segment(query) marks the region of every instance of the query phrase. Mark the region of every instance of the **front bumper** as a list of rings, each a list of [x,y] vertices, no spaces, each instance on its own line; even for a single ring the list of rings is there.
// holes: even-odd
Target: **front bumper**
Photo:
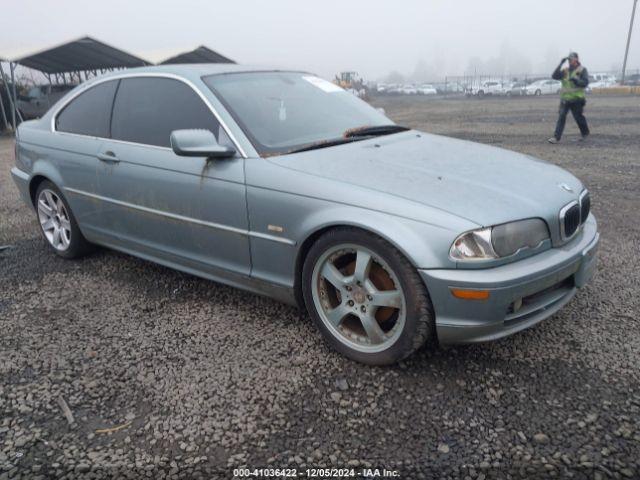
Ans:
[[[586,285],[595,272],[599,239],[595,218],[590,215],[578,236],[562,247],[554,248],[528,258],[509,264],[487,269],[425,270],[419,271],[429,291],[435,312],[438,340],[443,344],[475,343],[498,339],[529,327],[551,316],[566,304],[576,294],[576,289]],[[488,300],[467,300],[454,297],[450,288],[489,290],[490,294]]]

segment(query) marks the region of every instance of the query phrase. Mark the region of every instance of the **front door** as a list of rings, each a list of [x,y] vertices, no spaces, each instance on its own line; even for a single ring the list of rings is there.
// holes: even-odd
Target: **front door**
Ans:
[[[111,126],[111,140],[105,140],[97,156],[100,162],[97,179],[101,208],[100,230],[109,244],[142,256],[222,277],[232,273],[249,275],[250,263],[243,157],[214,160],[196,157],[181,157],[174,154],[169,144],[171,130],[201,128],[211,130],[222,143],[219,124],[207,106],[191,87],[175,79],[145,76],[122,79],[114,102]]]
[[[65,105],[55,117],[55,133],[54,148],[50,152],[61,176],[60,187],[69,203],[82,231],[89,240],[94,240],[91,230],[100,222],[100,206],[95,197],[97,193],[97,171],[101,163],[96,157],[105,138],[109,136],[110,113],[119,80],[109,80],[94,85],[78,95]]]

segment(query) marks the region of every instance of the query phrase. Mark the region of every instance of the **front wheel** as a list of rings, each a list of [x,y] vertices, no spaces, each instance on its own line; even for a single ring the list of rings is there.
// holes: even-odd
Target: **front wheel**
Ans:
[[[395,248],[381,238],[358,229],[344,228],[330,231],[319,239],[311,248],[304,264],[302,283],[305,303],[312,318],[330,345],[339,352],[354,360],[371,365],[384,365],[398,362],[413,353],[428,340],[435,340],[435,330],[433,310],[426,289],[413,265]]]
[[[535,95],[538,96],[540,96],[542,94],[541,89],[540,91],[539,89],[535,91]]]

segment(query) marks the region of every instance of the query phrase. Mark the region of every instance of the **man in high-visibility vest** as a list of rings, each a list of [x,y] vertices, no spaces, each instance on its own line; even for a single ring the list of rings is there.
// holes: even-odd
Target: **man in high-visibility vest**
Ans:
[[[548,139],[549,142],[554,144],[560,141],[565,125],[567,115],[570,110],[579,128],[581,135],[580,141],[586,139],[590,132],[583,110],[586,103],[585,88],[588,86],[589,80],[587,69],[582,66],[577,53],[573,52],[567,57],[562,59],[560,63],[552,75],[553,79],[562,81],[560,92],[561,101],[559,109],[559,115],[556,126],[554,136]],[[562,68],[565,61],[569,62],[568,68]]]

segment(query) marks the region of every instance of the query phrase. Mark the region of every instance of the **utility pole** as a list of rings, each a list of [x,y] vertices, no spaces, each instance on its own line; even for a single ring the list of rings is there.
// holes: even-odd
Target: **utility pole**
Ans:
[[[626,68],[627,61],[631,37],[633,26],[635,14],[637,4],[637,0],[634,1],[631,18],[629,28],[623,65],[622,74],[621,84],[624,85]]]

